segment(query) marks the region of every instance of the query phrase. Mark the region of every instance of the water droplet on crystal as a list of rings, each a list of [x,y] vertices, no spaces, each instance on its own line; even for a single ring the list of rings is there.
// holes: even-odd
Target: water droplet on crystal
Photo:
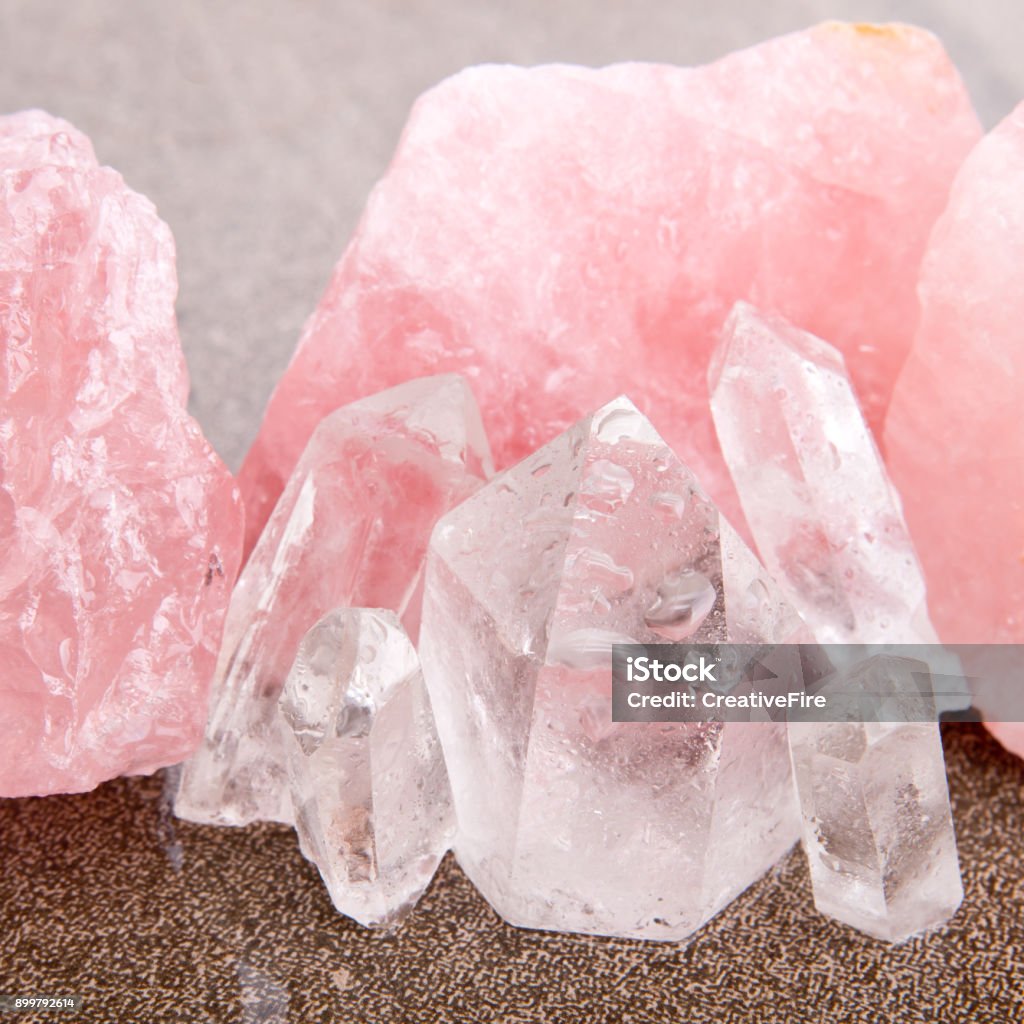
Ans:
[[[640,435],[646,436],[651,430],[649,423],[638,410],[630,405],[612,407],[595,423],[593,430],[597,440],[604,443],[615,444],[623,440],[635,439]]]
[[[589,507],[612,513],[622,505],[633,491],[635,484],[633,476],[627,468],[609,460],[597,460],[590,466],[582,487],[581,493]]]
[[[702,573],[687,569],[667,576],[659,587],[656,598],[645,615],[645,623],[651,630],[673,641],[683,640],[695,633],[714,606],[717,597],[715,587]]]
[[[610,669],[612,660],[612,645],[617,644],[636,644],[636,640],[628,635],[609,630],[593,627],[578,629],[554,638],[550,643],[548,649],[548,661],[574,669],[586,671],[606,667]]]
[[[577,575],[600,584],[616,592],[626,592],[633,586],[634,578],[633,573],[628,567],[617,564],[611,556],[604,552],[589,548],[583,548],[572,557],[570,565]]]
[[[686,500],[682,495],[671,492],[655,492],[650,499],[650,503],[659,514],[664,521],[682,520],[686,507]]]

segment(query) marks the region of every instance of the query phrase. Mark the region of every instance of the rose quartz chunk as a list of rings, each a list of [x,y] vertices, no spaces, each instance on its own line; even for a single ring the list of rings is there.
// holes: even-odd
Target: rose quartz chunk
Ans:
[[[932,617],[944,641],[960,643],[1024,643],[1024,292],[1019,278],[1024,261],[1024,104],[975,147],[956,177],[947,208],[933,230],[920,276],[921,321],[910,357],[897,384],[884,438],[892,474],[903,495],[907,520],[925,568]],[[1024,726],[1014,723],[993,730],[1008,748],[1024,753]]]
[[[944,640],[961,643],[1024,642],[1024,289],[1019,278],[1024,261],[1024,104],[974,148],[955,180],[947,209],[935,226],[920,274],[921,321],[911,354],[897,384],[884,438],[891,472],[903,495],[907,518],[925,567],[933,617]]]
[[[242,509],[235,483],[186,411],[188,380],[174,318],[176,279],[172,237],[148,200],[128,189],[118,173],[98,165],[88,140],[67,123],[36,111],[0,118],[0,481],[0,659],[3,689],[0,699],[0,796],[85,791],[118,774],[147,772],[187,757],[202,735],[207,695],[231,585],[241,555]]]
[[[763,44],[697,70],[633,63],[595,70],[566,66],[472,68],[448,80],[418,100],[394,158],[269,404],[261,432],[242,469],[251,547],[319,418],[341,404],[418,375],[458,370],[473,380],[499,469],[517,460],[624,390],[665,429],[667,442],[687,461],[728,517],[743,521],[715,442],[704,382],[717,331],[736,299],[745,299],[831,341],[843,352],[871,423],[878,426],[916,318],[916,272],[929,227],[941,210],[955,170],[980,133],[963,86],[937,40],[916,28],[828,24]]]

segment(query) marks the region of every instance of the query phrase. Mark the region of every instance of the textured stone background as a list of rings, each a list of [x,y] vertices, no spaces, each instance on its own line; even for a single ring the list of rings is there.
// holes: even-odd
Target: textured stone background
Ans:
[[[449,860],[416,915],[397,936],[374,936],[337,916],[289,832],[275,828],[207,830],[170,819],[161,778],[113,782],[87,796],[0,802],[0,991],[84,992],[87,1021],[167,1021],[485,1022],[681,1022],[885,1021],[1017,1024],[1024,981],[1024,768],[974,726],[948,728],[945,740],[968,899],[944,932],[893,950],[814,915],[802,855],[795,853],[684,948],[514,931],[500,923]],[[236,468],[255,433],[262,408],[397,137],[416,93],[467,64],[485,61],[606,63],[627,58],[694,63],[827,17],[914,21],[943,37],[989,126],[1024,96],[1024,6],[1017,0],[719,2],[675,0],[364,0],[265,2],[0,0],[0,111],[42,105],[90,133],[100,157],[156,201],[179,243],[180,326],[193,377],[193,409],[220,452]]]

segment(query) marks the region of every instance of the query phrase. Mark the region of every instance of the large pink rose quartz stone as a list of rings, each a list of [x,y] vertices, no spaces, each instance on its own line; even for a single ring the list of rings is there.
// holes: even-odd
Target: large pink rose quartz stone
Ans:
[[[937,40],[915,28],[829,24],[771,41],[697,69],[627,63],[599,70],[565,66],[472,68],[446,81],[417,101],[389,171],[372,195],[361,223],[270,402],[261,430],[241,472],[250,549],[314,427],[326,412],[416,376],[456,371],[471,379],[499,468],[513,463],[619,393],[631,395],[734,523],[743,521],[717,446],[707,399],[706,370],[719,328],[736,300],[745,299],[829,340],[843,351],[872,427],[879,427],[917,322],[916,275],[929,228],[941,210],[954,172],[981,133],[962,83]]]

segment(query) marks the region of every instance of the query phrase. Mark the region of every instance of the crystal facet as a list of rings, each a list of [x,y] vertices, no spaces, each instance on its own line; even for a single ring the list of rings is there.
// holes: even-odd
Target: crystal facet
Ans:
[[[711,408],[721,447],[762,562],[821,643],[934,643],[938,640],[927,616],[924,580],[895,493],[855,395],[841,354],[822,340],[740,302],[729,317],[710,372]]]
[[[760,554],[786,596],[821,643],[926,645],[938,642],[927,616],[924,580],[893,489],[849,381],[841,354],[823,341],[741,303],[728,319],[711,373],[712,410],[723,451]],[[790,736],[816,904],[824,912],[880,937],[903,939],[919,927],[934,927],[957,908],[962,894],[938,723],[918,721],[897,726],[823,723],[791,724]],[[850,689],[864,683],[875,689],[914,679],[893,660],[882,658],[836,677]],[[888,753],[906,757],[903,767],[886,764]],[[872,822],[885,833],[872,834]],[[927,796],[914,797],[918,785]]]
[[[201,736],[207,695],[230,592],[241,554],[242,507],[235,483],[186,411],[188,379],[175,323],[176,272],[173,239],[149,201],[127,188],[119,173],[98,165],[89,141],[70,125],[37,110],[0,118],[0,548],[0,660],[3,692],[0,696],[0,797],[83,791],[119,774],[148,772],[188,756]]]
[[[362,609],[339,609],[326,614],[304,637],[278,703],[287,735],[287,766],[296,827],[304,854],[318,866],[336,908],[367,926],[394,926],[414,907],[451,843],[454,822],[448,778],[416,652],[394,612]]]
[[[438,517],[477,489],[491,471],[489,451],[473,396],[463,378],[451,375],[413,381],[336,411],[319,425],[240,577],[231,600],[205,737],[197,753],[184,767],[175,812],[194,821],[241,825],[258,819],[292,822],[292,811],[285,771],[278,699],[302,636],[321,616],[338,607],[375,607],[395,610],[410,637],[418,636],[422,569],[430,533]]]
[[[941,209],[956,168],[981,133],[965,89],[935,37],[912,27],[827,24],[749,48],[697,69],[630,63],[607,68],[487,66],[465,70],[419,98],[386,177],[375,189],[358,229],[268,406],[264,424],[241,472],[251,546],[317,421],[336,406],[418,374],[461,370],[473,379],[500,469],[515,462],[621,390],[636,394],[727,516],[738,511],[707,412],[704,378],[717,332],[735,301],[746,298],[830,339],[845,353],[873,426],[878,426],[917,318],[916,273],[929,228]]]
[[[854,720],[826,723],[789,723],[795,777],[805,820],[805,841],[817,909],[876,937],[896,942],[943,923],[955,912],[963,897],[940,738],[935,724],[925,721],[880,722]],[[926,663],[880,654],[820,685],[819,694],[870,694],[884,700],[927,701],[917,677],[929,675]],[[855,699],[861,713],[866,705]]]
[[[445,516],[435,530],[428,559],[420,652],[451,779],[458,821],[457,856],[472,880],[504,918],[523,926],[671,940],[687,936],[772,865],[795,842],[799,832],[784,726],[758,723],[616,723],[612,722],[611,645],[688,637],[693,641],[782,642],[800,625],[756,559],[718,513],[687,469],[631,403],[619,398],[585,419]]]

